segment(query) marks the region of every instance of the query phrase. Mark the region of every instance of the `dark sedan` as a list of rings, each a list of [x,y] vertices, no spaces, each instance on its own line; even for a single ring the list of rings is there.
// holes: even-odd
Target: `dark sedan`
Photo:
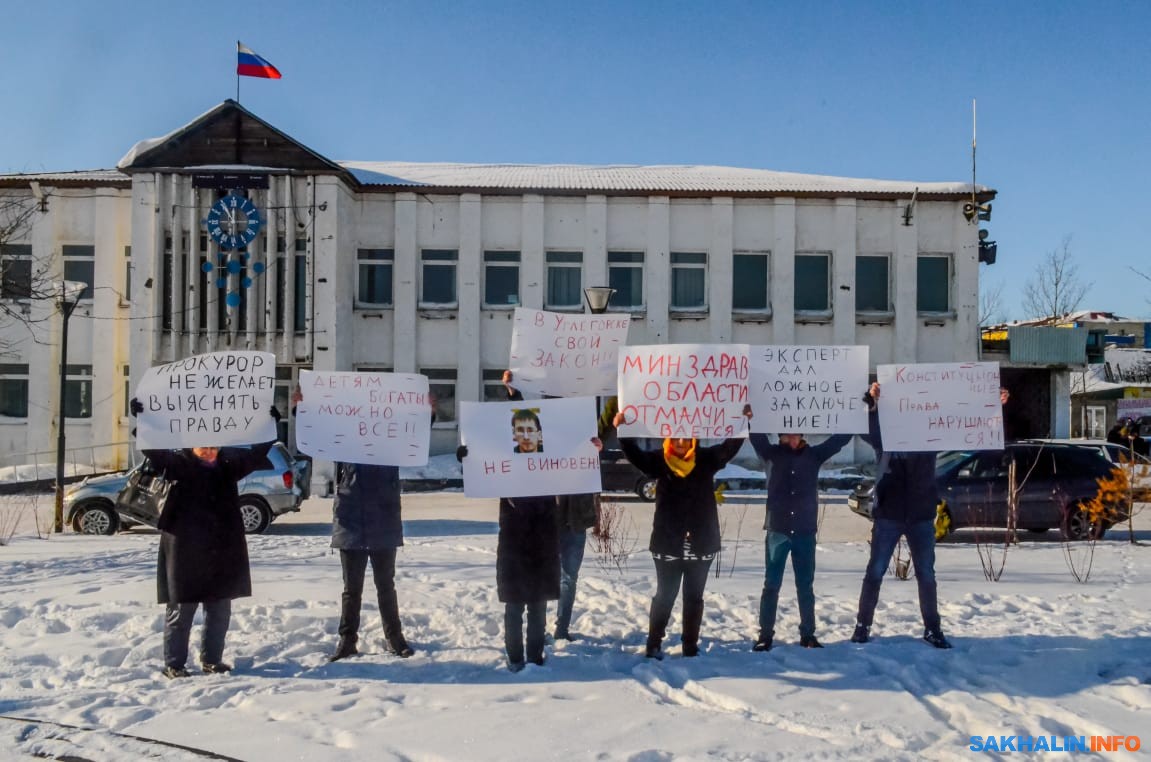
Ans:
[[[1019,494],[1017,529],[1038,532],[1059,528],[1067,540],[1099,539],[1111,523],[1091,520],[1083,507],[1099,493],[1099,479],[1110,475],[1113,465],[1097,449],[1067,445],[1019,443],[1009,444],[1005,450],[941,453],[937,459],[936,482],[950,514],[952,529],[971,527],[1006,527],[1008,523],[1008,468],[1014,460]],[[868,481],[858,486],[848,498],[848,506],[856,513],[870,519],[875,483]]]

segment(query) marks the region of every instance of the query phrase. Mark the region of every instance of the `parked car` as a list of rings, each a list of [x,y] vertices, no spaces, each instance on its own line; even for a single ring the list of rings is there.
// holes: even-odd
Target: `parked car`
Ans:
[[[605,492],[618,491],[634,492],[643,500],[650,502],[655,500],[656,485],[657,479],[648,476],[631,464],[626,458],[622,450],[610,449],[604,449],[600,453],[602,487]]]
[[[311,473],[311,461],[304,458],[294,458],[284,444],[276,443],[268,453],[269,468],[253,472],[239,482],[240,506],[246,533],[251,534],[262,533],[274,519],[285,513],[298,511],[301,502],[308,497]],[[152,478],[150,483],[158,486],[161,479],[146,458],[130,471],[87,478],[68,489],[64,497],[64,508],[66,519],[77,533],[110,535],[139,524],[156,527],[159,515],[156,505],[149,503],[130,515],[116,509],[117,498],[126,485],[131,474],[137,471]]]
[[[1141,502],[1151,501],[1151,458],[1134,452],[1128,447],[1101,439],[1031,439],[1027,442],[1059,444],[1092,448],[1101,452],[1113,465],[1122,467],[1129,476],[1132,486],[1135,500]]]
[[[941,498],[946,501],[953,529],[972,527],[1007,527],[1008,468],[1013,459],[1016,465],[1017,482],[1022,483],[1016,528],[1036,532],[1058,528],[1066,539],[1077,540],[1102,537],[1110,524],[1091,521],[1082,507],[1098,493],[1098,479],[1110,474],[1113,464],[1096,448],[1050,443],[1022,442],[1007,445],[1006,449],[993,451],[955,451],[942,453],[937,457],[936,480]],[[860,483],[848,497],[849,509],[870,520],[874,491],[874,479]]]

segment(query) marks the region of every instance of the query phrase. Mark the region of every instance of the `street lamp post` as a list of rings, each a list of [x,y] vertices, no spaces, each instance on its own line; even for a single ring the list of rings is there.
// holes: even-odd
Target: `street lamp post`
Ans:
[[[592,314],[601,314],[606,311],[611,297],[617,290],[603,285],[594,287],[586,287],[583,291],[589,309]]]
[[[54,523],[54,533],[63,533],[63,508],[65,453],[65,425],[66,415],[65,406],[67,371],[67,360],[69,320],[87,287],[86,283],[71,281],[61,281],[58,305],[62,315],[59,385],[58,427]]]

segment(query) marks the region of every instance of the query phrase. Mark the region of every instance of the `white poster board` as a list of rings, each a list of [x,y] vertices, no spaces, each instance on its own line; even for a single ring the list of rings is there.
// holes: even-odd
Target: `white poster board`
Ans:
[[[151,368],[144,374],[134,396],[144,406],[136,421],[136,442],[140,449],[170,449],[213,446],[220,447],[260,443],[277,439],[276,422],[270,413],[275,391],[275,356],[270,353],[242,351],[224,351],[197,355]]]
[[[792,346],[769,345],[750,347],[751,377],[749,384],[750,403],[753,409],[752,430],[765,433],[846,434],[866,433],[868,429],[867,407],[862,398],[868,387],[869,351],[868,346]]]
[[[303,452],[315,457],[336,462],[403,466],[423,466],[428,461],[431,420],[428,377],[416,374],[301,371],[299,385],[303,400],[298,404],[295,430],[297,447]]]
[[[617,363],[619,351],[626,343],[630,317],[626,314],[603,314],[599,315],[565,314],[517,307],[514,318],[509,367],[513,374],[515,388],[526,396],[537,397],[609,396],[616,394]]]
[[[999,364],[995,362],[978,363],[952,363],[884,365],[877,366],[877,379],[881,387],[878,407],[882,441],[886,451],[996,450],[1004,447]]]
[[[464,490],[467,497],[513,497],[543,495],[595,493],[602,491],[598,453],[591,439],[596,436],[597,414],[594,397],[483,403],[460,402],[460,438],[469,450],[463,461]]]
[[[619,407],[626,422],[617,429],[620,437],[727,438],[747,436],[746,419],[742,412],[749,399],[748,391],[749,369],[748,345],[677,344],[665,345],[628,346],[621,350],[618,375]]]

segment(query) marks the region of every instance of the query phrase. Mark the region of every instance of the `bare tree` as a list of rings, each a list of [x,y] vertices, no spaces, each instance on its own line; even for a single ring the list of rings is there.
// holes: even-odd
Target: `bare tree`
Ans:
[[[979,326],[995,325],[1007,321],[1003,306],[1003,282],[993,283],[981,280],[979,299]]]
[[[1071,235],[1066,235],[1060,247],[1048,253],[1036,268],[1033,277],[1025,284],[1023,294],[1023,308],[1030,317],[1057,318],[1077,310],[1093,283],[1085,283],[1080,279],[1071,249]]]
[[[30,324],[48,319],[51,313],[35,317],[26,307],[30,301],[59,299],[61,287],[59,273],[52,270],[50,259],[33,257],[31,245],[26,243],[42,203],[31,195],[0,191],[0,326],[15,322]]]

